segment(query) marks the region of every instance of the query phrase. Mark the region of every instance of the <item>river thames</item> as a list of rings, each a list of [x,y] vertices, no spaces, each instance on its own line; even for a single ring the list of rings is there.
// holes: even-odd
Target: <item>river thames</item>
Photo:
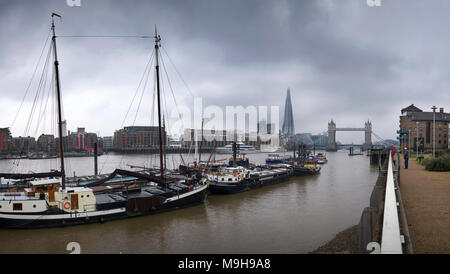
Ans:
[[[369,198],[378,175],[378,167],[369,165],[369,157],[363,155],[350,157],[348,151],[326,152],[328,163],[322,166],[321,174],[316,176],[295,177],[278,184],[237,194],[223,196],[209,195],[203,204],[159,214],[102,223],[60,228],[21,230],[0,229],[0,253],[70,253],[65,248],[70,241],[80,243],[82,253],[230,253],[234,254],[249,253],[306,253],[314,250],[333,238],[337,233],[358,223],[362,211],[369,203]],[[121,155],[107,154],[99,157],[99,171],[106,174],[117,168],[129,168],[128,165],[150,166],[159,164],[157,156],[139,155]],[[58,166],[57,159],[42,160],[0,161],[0,172],[10,172],[47,171]],[[90,175],[94,173],[93,158],[67,158],[67,174]],[[268,154],[249,154],[250,162],[263,163]],[[167,155],[167,164],[169,168],[180,161],[180,155]],[[225,155],[217,155],[216,159],[229,158]],[[202,159],[207,160],[208,154],[203,154]],[[188,160],[187,155],[183,155],[184,160]]]

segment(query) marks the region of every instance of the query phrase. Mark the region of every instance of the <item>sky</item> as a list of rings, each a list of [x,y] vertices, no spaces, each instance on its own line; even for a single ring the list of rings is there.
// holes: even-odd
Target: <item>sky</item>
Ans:
[[[81,6],[70,7],[66,0],[14,1],[0,0],[0,127],[10,127],[13,136],[38,136],[42,133],[55,133],[50,112],[51,101],[44,91],[39,95],[29,128],[27,126],[48,51],[43,49],[50,30],[52,11],[63,16],[56,20],[57,45],[64,113],[68,130],[74,131],[78,127],[85,127],[88,132],[96,132],[101,136],[112,136],[114,131],[124,126],[151,124],[154,83],[152,71],[143,94],[138,87],[154,47],[154,40],[135,37],[96,38],[63,36],[153,36],[156,24],[161,37],[162,53],[163,102],[168,124],[174,126],[179,109],[192,108],[194,97],[201,97],[205,106],[217,106],[223,109],[227,106],[279,106],[281,125],[287,87],[291,90],[296,133],[320,133],[326,131],[328,122],[333,119],[339,127],[364,127],[364,121],[371,120],[374,133],[385,139],[395,139],[399,124],[400,109],[412,104],[428,112],[434,104],[450,112],[450,79],[449,52],[450,0],[381,0],[381,7],[371,7],[363,0],[248,0],[244,1],[230,0],[140,0],[123,1],[115,0],[80,0]],[[337,141],[345,143],[363,143],[364,132],[337,132]],[[27,94],[25,93],[42,51],[43,57]],[[51,68],[46,77],[51,78]]]

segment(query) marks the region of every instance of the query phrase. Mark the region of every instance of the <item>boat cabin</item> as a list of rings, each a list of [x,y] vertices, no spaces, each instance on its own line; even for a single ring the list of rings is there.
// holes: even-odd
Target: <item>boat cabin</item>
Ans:
[[[61,183],[59,179],[45,179],[43,180],[35,180],[31,182],[30,183],[30,187],[24,189],[25,195],[28,197],[39,197],[43,194],[45,198],[47,193],[48,193],[48,198],[49,202],[54,202],[55,200],[55,192],[58,192],[60,188]]]
[[[90,211],[95,209],[96,199],[92,190],[93,189],[82,187],[67,187],[63,190],[61,187],[61,181],[58,179],[45,179],[43,180],[37,180],[30,182],[30,187],[24,189],[25,196],[38,198],[47,201],[50,207],[57,207],[67,212],[80,211]]]

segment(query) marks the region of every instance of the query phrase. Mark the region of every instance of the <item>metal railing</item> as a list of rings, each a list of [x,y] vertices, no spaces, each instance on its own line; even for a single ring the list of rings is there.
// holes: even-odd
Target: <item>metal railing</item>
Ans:
[[[396,191],[395,187],[394,178],[392,158],[392,153],[389,153],[388,169],[386,185],[385,196],[383,223],[381,245],[381,254],[403,254],[402,245],[402,236],[400,232],[400,227],[398,213],[398,204],[396,196]]]

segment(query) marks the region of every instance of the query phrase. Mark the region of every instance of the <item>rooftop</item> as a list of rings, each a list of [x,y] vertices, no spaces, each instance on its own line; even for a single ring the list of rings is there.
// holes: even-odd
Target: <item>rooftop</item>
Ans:
[[[124,130],[128,132],[139,131],[153,131],[158,130],[159,127],[157,126],[127,126],[129,127],[124,127]],[[164,130],[164,127],[162,127],[162,130]]]
[[[35,180],[30,182],[33,186],[44,185],[59,183],[61,183],[61,180],[59,179],[43,179],[41,180]]]
[[[450,122],[450,113],[446,113],[436,112],[434,117],[433,112],[416,112],[412,114],[412,120],[415,121],[433,121],[433,115],[436,122],[437,121]]]
[[[415,104],[411,104],[411,105],[407,107],[402,109],[401,111],[402,115],[404,112],[422,112],[422,110],[415,106],[413,105]]]

